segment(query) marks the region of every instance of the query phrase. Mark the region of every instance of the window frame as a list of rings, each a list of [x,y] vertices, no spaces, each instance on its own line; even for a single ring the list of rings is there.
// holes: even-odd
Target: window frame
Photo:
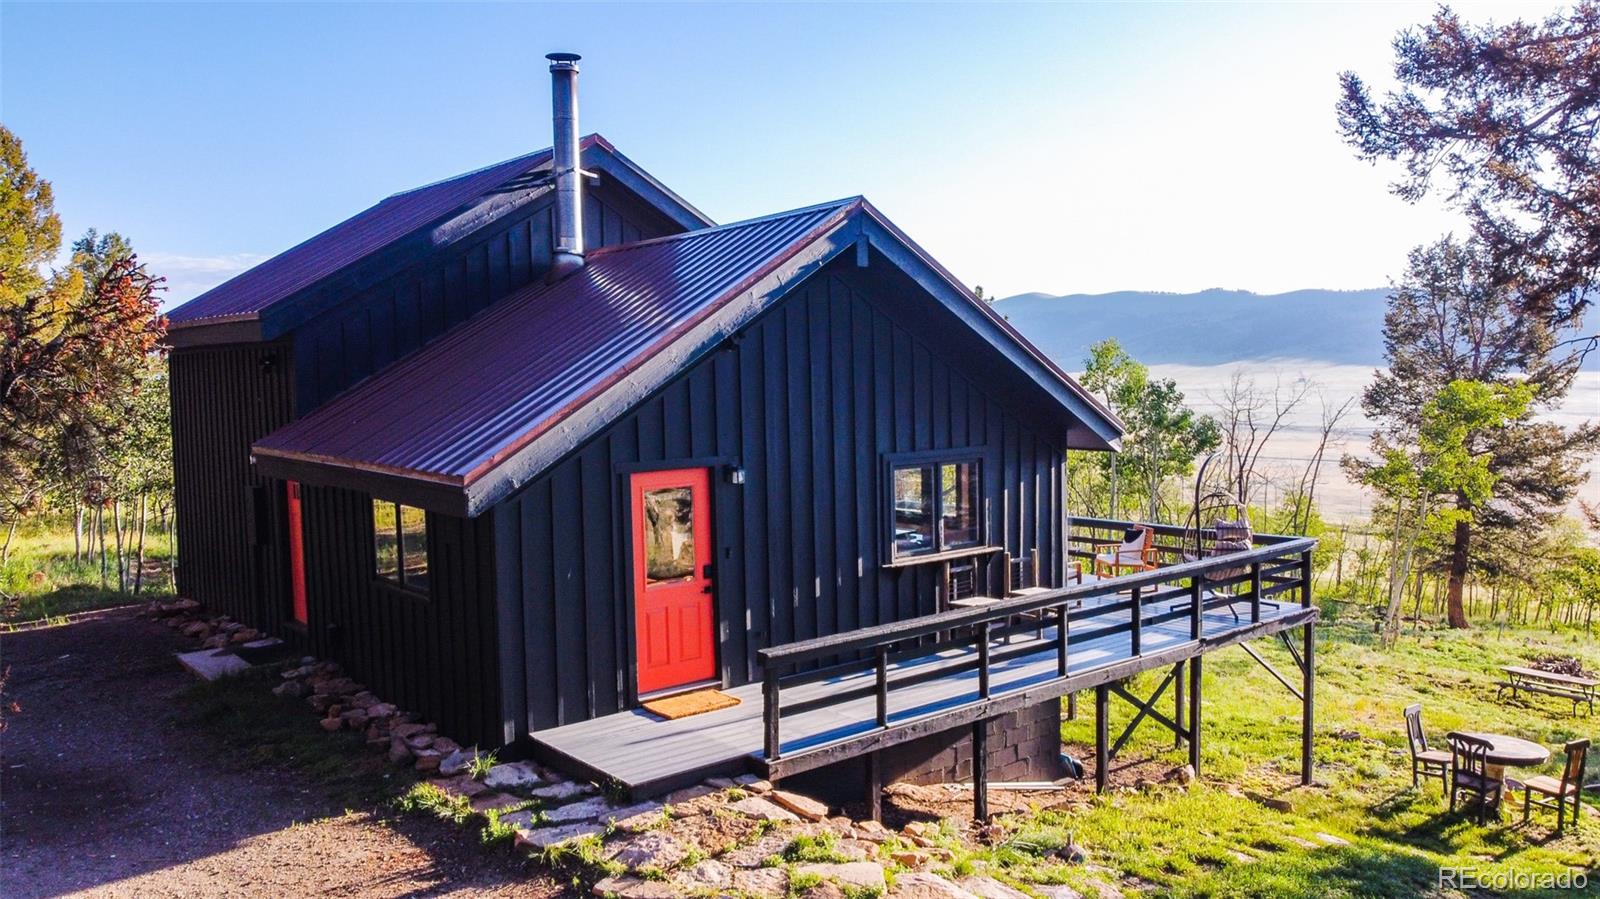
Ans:
[[[399,501],[373,496],[368,504],[371,559],[369,567],[370,577],[384,588],[403,592],[408,595],[425,598],[431,596],[432,574],[432,556],[427,541],[427,510],[419,506],[410,506]],[[409,582],[406,574],[404,508],[416,509],[423,517],[423,554],[425,569],[421,584]],[[379,569],[377,510],[378,503],[393,507],[394,520],[395,574],[391,576]]]
[[[990,521],[987,487],[984,475],[989,459],[984,448],[960,448],[956,449],[890,454],[884,456],[883,472],[882,533],[885,565],[899,565],[960,555],[981,553],[993,548],[989,543]],[[896,534],[896,475],[901,471],[920,468],[927,472],[927,497],[930,503],[932,541],[928,548],[909,552],[900,551]],[[946,539],[944,523],[944,493],[940,479],[943,466],[969,464],[975,468],[973,509],[976,535],[973,541],[952,545]]]

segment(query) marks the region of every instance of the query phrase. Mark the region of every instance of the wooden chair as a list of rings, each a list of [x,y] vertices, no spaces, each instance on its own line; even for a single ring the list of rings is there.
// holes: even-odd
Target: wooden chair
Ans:
[[[1455,811],[1458,799],[1463,793],[1476,797],[1478,823],[1487,823],[1489,809],[1498,807],[1503,787],[1501,780],[1489,776],[1487,769],[1487,755],[1490,745],[1487,741],[1457,732],[1449,732],[1446,738],[1451,747],[1452,755],[1450,786],[1450,810]]]
[[[947,570],[946,585],[947,608],[977,608],[995,603],[997,598],[978,595],[978,567],[975,561],[950,564]]]
[[[1413,782],[1414,787],[1420,786],[1420,777],[1436,778],[1440,781],[1442,792],[1447,792],[1452,753],[1430,748],[1424,730],[1421,718],[1422,704],[1414,704],[1405,708],[1404,715],[1411,755]]]
[[[1153,529],[1143,525],[1134,525],[1120,544],[1102,544],[1111,547],[1110,551],[1097,553],[1094,558],[1096,576],[1115,577],[1125,571],[1135,572],[1152,570],[1158,567],[1158,558]],[[1130,538],[1136,531],[1137,535]]]
[[[1528,823],[1532,805],[1537,805],[1542,808],[1554,808],[1557,812],[1557,831],[1564,830],[1566,812],[1570,801],[1572,820],[1576,823],[1580,813],[1586,755],[1591,742],[1587,739],[1570,742],[1565,745],[1566,761],[1560,781],[1547,775],[1534,776],[1519,784],[1525,790],[1523,822]],[[1536,793],[1549,798],[1536,800],[1531,797]]]

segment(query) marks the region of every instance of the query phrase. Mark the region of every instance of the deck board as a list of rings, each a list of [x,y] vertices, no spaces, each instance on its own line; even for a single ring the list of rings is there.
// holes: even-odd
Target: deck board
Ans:
[[[724,691],[741,701],[738,706],[668,721],[641,710],[632,710],[533,733],[530,737],[541,754],[596,778],[609,779],[637,794],[694,782],[709,774],[742,771],[764,772],[762,687],[758,682]],[[978,672],[970,666],[919,683],[903,684],[905,678],[935,663],[974,658],[977,650],[952,648],[897,662],[890,670],[889,704],[891,725],[922,719],[978,699]],[[869,694],[781,716],[782,756],[801,753],[876,730],[876,699]],[[1055,628],[1050,626],[1041,640],[1030,634],[1014,639],[1019,656],[991,666],[991,698],[1013,693],[1057,679]],[[1069,653],[1069,677],[1133,659],[1130,634],[1121,632],[1075,642]],[[868,670],[783,689],[784,709],[870,682],[875,676]],[[1188,617],[1142,628],[1142,656],[1199,644],[1190,638]],[[1070,626],[1076,639],[1127,622],[1127,610],[1098,614],[1084,610],[1076,612]],[[1248,611],[1240,605],[1240,623],[1224,608],[1205,612],[1203,634],[1210,639],[1249,626]],[[1286,618],[1300,611],[1300,606],[1285,604],[1276,609],[1263,605],[1262,622]]]

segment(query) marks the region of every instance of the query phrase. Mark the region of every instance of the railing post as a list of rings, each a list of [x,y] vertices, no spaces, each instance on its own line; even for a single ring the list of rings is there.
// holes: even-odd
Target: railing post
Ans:
[[[888,723],[888,705],[887,701],[888,685],[888,647],[884,645],[877,648],[876,655],[876,718],[878,727],[886,727]]]
[[[1259,623],[1261,619],[1261,595],[1262,585],[1260,560],[1251,563],[1250,573],[1251,581],[1251,596],[1250,607],[1252,623]]]
[[[1131,644],[1131,656],[1137,656],[1141,654],[1142,628],[1142,611],[1141,588],[1136,586],[1131,589],[1131,608],[1130,612],[1131,630],[1130,634]]]
[[[1309,549],[1301,553],[1299,570],[1300,580],[1301,606],[1309,608],[1313,605],[1312,594],[1312,578],[1313,574],[1312,561],[1312,553]]]
[[[1068,661],[1069,639],[1068,625],[1069,617],[1068,605],[1064,603],[1057,608],[1057,625],[1058,629],[1057,646],[1057,660],[1058,676],[1065,678],[1068,673]]]
[[[980,624],[978,631],[979,644],[978,649],[978,676],[980,697],[987,699],[990,695],[990,676],[989,672],[990,652],[990,636],[991,622],[985,621]]]
[[[1190,592],[1191,596],[1191,639],[1198,640],[1202,637],[1203,623],[1202,619],[1204,590],[1203,583],[1203,576],[1199,573],[1195,573],[1191,578]]]
[[[763,690],[764,702],[764,754],[768,763],[779,758],[781,745],[779,721],[780,715],[779,692],[779,679],[777,666],[769,663],[764,672]]]

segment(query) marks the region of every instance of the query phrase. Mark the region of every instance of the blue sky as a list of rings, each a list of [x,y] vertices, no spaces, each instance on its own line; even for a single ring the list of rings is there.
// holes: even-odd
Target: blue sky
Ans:
[[[1207,5],[713,5],[254,5],[0,4],[0,120],[21,136],[35,168],[54,183],[66,233],[119,229],[171,284],[177,302],[395,192],[549,144],[547,50],[582,52],[582,130],[603,132],[627,154],[721,222],[863,193],[962,278],[997,294],[1231,287],[1268,292],[1304,287],[1356,288],[1382,284],[1401,267],[1406,250],[1455,224],[1441,209],[1406,207],[1385,192],[1392,172],[1356,162],[1335,135],[1336,72],[1347,67],[1382,80],[1394,31],[1429,15],[1431,4]],[[1532,4],[1461,5],[1475,19],[1551,8]]]

